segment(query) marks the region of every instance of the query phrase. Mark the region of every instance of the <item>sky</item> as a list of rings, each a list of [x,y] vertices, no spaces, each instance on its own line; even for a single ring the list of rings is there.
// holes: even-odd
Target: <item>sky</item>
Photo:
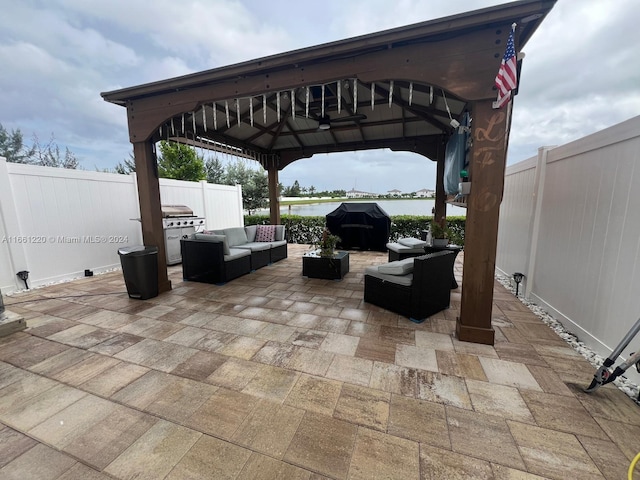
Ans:
[[[100,93],[228,65],[252,59],[505,3],[489,0],[325,0],[322,4],[300,0],[77,0],[0,0],[0,124],[9,131],[19,128],[28,144],[35,134],[43,144],[53,135],[60,148],[69,147],[85,170],[112,169],[132,152],[127,133],[126,109],[103,101]],[[636,53],[640,40],[638,0],[560,0],[526,46],[519,91],[515,101],[507,164],[513,164],[534,156],[540,146],[562,145],[640,114],[640,66]],[[382,194],[394,188],[406,192],[435,188],[435,163],[415,154],[377,150],[321,155],[295,162],[280,172],[280,182],[288,187],[297,180],[301,186],[318,190],[353,189]]]

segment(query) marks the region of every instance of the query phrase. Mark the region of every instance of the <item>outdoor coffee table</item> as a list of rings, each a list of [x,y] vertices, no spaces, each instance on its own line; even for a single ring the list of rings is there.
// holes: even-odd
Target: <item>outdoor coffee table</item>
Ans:
[[[349,272],[349,253],[343,251],[334,253],[333,257],[321,257],[317,250],[303,255],[303,270],[302,275],[311,278],[328,279],[341,280],[345,274]]]

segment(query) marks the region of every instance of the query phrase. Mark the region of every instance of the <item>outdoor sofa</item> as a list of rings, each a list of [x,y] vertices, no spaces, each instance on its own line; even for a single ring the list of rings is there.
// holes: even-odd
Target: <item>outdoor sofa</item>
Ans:
[[[287,242],[284,237],[285,230],[283,225],[254,225],[245,227],[233,227],[220,230],[206,231],[202,233],[196,233],[185,239],[181,239],[181,245],[183,276],[185,280],[197,281],[209,283],[223,283],[280,260],[287,258]]]
[[[420,323],[430,316],[449,307],[450,303],[451,281],[451,274],[456,256],[454,251],[441,251],[425,255],[387,263],[382,265],[367,267],[365,271],[364,301],[394,312],[407,317],[414,323]]]

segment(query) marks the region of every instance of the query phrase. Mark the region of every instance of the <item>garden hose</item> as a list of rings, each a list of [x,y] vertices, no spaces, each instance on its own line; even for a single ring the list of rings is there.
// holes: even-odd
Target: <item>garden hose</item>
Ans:
[[[633,480],[633,473],[636,465],[640,459],[640,453],[638,453],[634,458],[631,463],[628,470],[628,480]]]

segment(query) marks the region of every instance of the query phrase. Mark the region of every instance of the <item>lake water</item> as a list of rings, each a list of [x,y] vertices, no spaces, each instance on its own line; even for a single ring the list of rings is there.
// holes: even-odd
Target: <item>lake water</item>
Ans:
[[[434,199],[418,199],[414,200],[368,200],[362,203],[377,203],[389,216],[402,215],[408,215],[431,216],[435,201]],[[305,216],[324,216],[336,209],[342,202],[355,203],[357,201],[351,200],[312,204],[282,206],[280,210],[281,214],[287,214]],[[447,216],[466,216],[466,208],[451,205],[447,204]],[[263,209],[257,213],[268,214],[268,209]]]

